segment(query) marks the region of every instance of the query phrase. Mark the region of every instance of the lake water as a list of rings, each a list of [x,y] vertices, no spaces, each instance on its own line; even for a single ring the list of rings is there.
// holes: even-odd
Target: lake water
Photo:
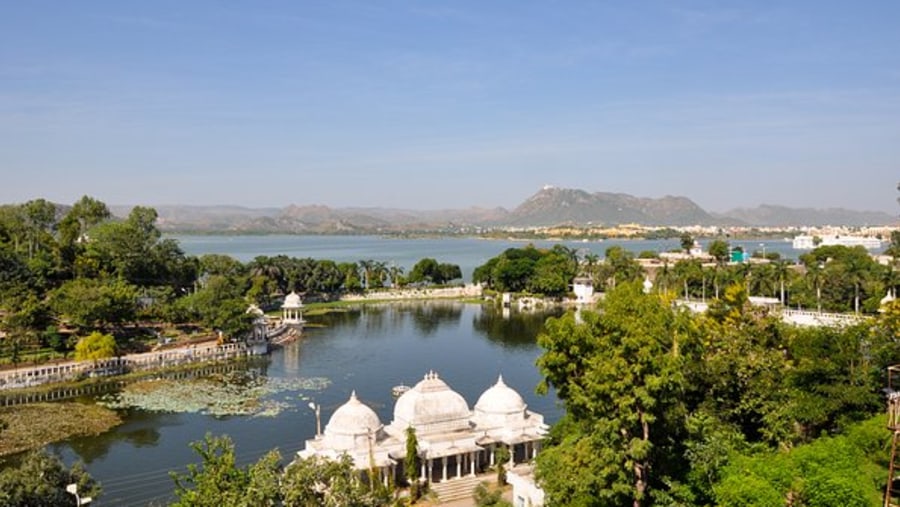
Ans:
[[[432,369],[473,406],[482,392],[493,384],[501,372],[507,384],[519,391],[531,409],[543,414],[550,424],[562,414],[553,395],[539,396],[533,392],[540,379],[534,363],[541,352],[534,341],[546,315],[513,313],[508,319],[490,308],[453,302],[423,302],[367,306],[309,319],[314,326],[307,329],[303,339],[272,353],[262,372],[271,379],[326,377],[332,382],[323,391],[291,390],[271,395],[272,399],[282,403],[284,408],[277,416],[241,416],[219,417],[197,414],[166,414],[129,410],[124,424],[106,434],[91,438],[80,438],[50,447],[68,462],[83,459],[89,472],[103,483],[104,493],[94,504],[115,506],[163,504],[170,499],[174,486],[168,471],[185,472],[185,464],[198,461],[188,443],[202,439],[205,433],[228,434],[235,441],[238,459],[243,463],[253,461],[272,448],[278,448],[287,460],[315,433],[315,415],[307,405],[310,399],[322,405],[322,428],[335,409],[347,400],[352,389],[376,411],[384,425],[391,421],[393,406],[390,387],[402,383],[413,385]]]
[[[620,246],[636,255],[643,251],[665,252],[680,249],[680,239],[656,240],[635,240],[613,239],[601,241],[529,241],[491,240],[475,238],[432,238],[412,239],[371,236],[319,236],[297,235],[225,236],[173,235],[187,254],[196,255],[209,253],[226,254],[246,263],[259,255],[273,256],[281,254],[299,258],[330,259],[339,262],[354,262],[371,259],[403,267],[407,273],[417,261],[426,257],[435,258],[439,261],[460,265],[465,281],[470,281],[474,269],[509,248],[521,248],[530,243],[540,248],[549,248],[559,243],[584,253],[594,253],[602,258],[609,247]],[[746,251],[778,252],[783,258],[796,259],[800,251],[794,250],[790,242],[783,240],[737,240],[728,242],[733,247],[741,246]],[[705,250],[710,240],[701,240],[701,244]]]

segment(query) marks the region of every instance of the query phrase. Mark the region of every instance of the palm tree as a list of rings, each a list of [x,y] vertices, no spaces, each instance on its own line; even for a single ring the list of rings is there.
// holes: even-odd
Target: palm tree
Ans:
[[[779,280],[780,288],[780,300],[782,305],[786,305],[785,294],[785,280],[789,274],[789,267],[787,262],[782,259],[778,259],[774,264],[774,269],[775,273]]]
[[[399,288],[401,284],[401,278],[404,272],[404,268],[396,265],[392,263],[389,269],[389,275],[391,280],[391,284],[393,288]]]
[[[361,260],[357,262],[359,268],[362,275],[364,285],[364,289],[367,290],[370,288],[370,277],[371,271],[374,266],[375,261],[370,259],[368,260]]]

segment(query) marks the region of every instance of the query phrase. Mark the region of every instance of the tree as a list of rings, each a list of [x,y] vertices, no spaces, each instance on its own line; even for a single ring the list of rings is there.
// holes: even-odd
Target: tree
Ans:
[[[718,239],[711,242],[708,247],[709,254],[714,257],[719,265],[723,265],[728,261],[729,251],[729,246],[727,242]]]
[[[680,244],[681,248],[685,253],[689,253],[694,244],[694,238],[687,232],[683,232],[680,237]]]
[[[414,503],[419,497],[418,445],[415,428],[410,425],[406,430],[406,453],[404,463],[404,473],[407,481],[410,487],[410,499]]]
[[[334,460],[318,456],[298,459],[286,467],[282,484],[283,503],[285,507],[375,507],[385,505],[390,501],[390,494],[376,484],[368,485],[361,480],[360,473],[354,467],[352,458],[344,454]]]
[[[175,507],[216,507],[229,506],[244,507],[277,505],[281,498],[277,481],[280,474],[280,454],[276,451],[271,451],[250,467],[240,467],[236,465],[234,445],[228,436],[217,437],[207,434],[203,441],[191,442],[191,447],[202,459],[201,465],[189,464],[187,474],[169,473],[175,484],[175,494],[178,500],[171,505]]]
[[[49,303],[51,309],[58,315],[67,319],[74,325],[82,329],[91,329],[111,324],[118,325],[133,319],[135,315],[137,295],[135,287],[121,280],[107,281],[84,278],[80,278],[66,282],[50,294]]]
[[[97,498],[101,492],[100,485],[86,472],[79,462],[68,468],[59,458],[44,451],[35,451],[25,455],[18,466],[9,467],[0,472],[0,504],[11,506],[74,506],[76,502],[75,497],[66,491],[66,487],[71,484],[76,484],[80,496]]]
[[[677,428],[683,377],[678,338],[683,333],[684,321],[658,296],[644,294],[639,283],[626,283],[608,293],[598,313],[582,312],[583,323],[576,323],[572,314],[556,319],[548,319],[545,331],[537,339],[544,351],[537,364],[543,378],[538,390],[544,392],[552,386],[566,406],[567,414],[545,449],[537,458],[538,469],[549,503],[563,505],[621,505],[629,501],[636,507],[646,503],[650,491],[668,473],[661,461],[655,469],[657,476],[651,475],[651,464],[656,457],[662,457],[673,436],[673,428]]]
[[[95,331],[89,335],[79,340],[75,346],[75,360],[82,361],[90,360],[94,361],[109,358],[115,356],[116,350],[116,342],[113,336]]]

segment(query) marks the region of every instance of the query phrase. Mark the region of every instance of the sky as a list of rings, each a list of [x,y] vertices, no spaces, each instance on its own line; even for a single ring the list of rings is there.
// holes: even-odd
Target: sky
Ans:
[[[428,209],[516,206],[544,185],[645,196],[684,195],[711,212],[767,204],[885,211],[897,215],[900,157],[900,1],[842,1],[446,1],[77,1],[0,1],[0,204],[41,198],[68,204],[87,194],[110,204],[228,204],[252,207],[282,207],[290,204]]]

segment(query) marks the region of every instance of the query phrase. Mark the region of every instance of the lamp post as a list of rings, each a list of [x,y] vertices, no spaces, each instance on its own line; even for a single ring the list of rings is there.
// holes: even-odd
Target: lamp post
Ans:
[[[762,248],[762,258],[766,260],[766,256],[765,243],[760,243],[760,247]]]
[[[320,419],[321,405],[313,402],[309,402],[308,406],[315,412],[316,420],[316,438],[319,438],[321,435],[321,424]]]
[[[76,500],[76,507],[78,507],[89,504],[93,499],[90,497],[80,497],[77,491],[78,485],[74,483],[66,486],[66,491],[69,493],[74,495]]]

